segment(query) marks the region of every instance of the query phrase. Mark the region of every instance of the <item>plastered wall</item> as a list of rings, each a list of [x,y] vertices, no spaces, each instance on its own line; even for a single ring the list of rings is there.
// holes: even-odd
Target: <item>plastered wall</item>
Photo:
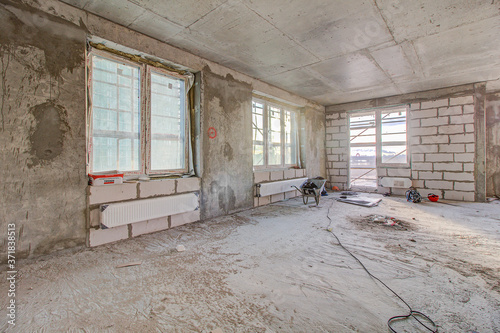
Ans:
[[[15,223],[18,237],[17,254],[20,258],[88,244],[89,234],[94,227],[95,203],[91,203],[86,173],[86,112],[85,51],[88,36],[96,37],[124,47],[168,61],[198,73],[200,86],[196,94],[198,100],[195,131],[195,169],[200,180],[200,211],[196,218],[190,217],[182,222],[211,218],[254,206],[253,187],[254,183],[251,150],[251,105],[252,91],[257,90],[304,108],[304,145],[309,153],[305,157],[307,174],[326,177],[324,147],[324,107],[219,65],[60,2],[52,0],[28,0],[18,1],[0,0],[0,62],[1,70],[0,139],[2,143],[0,177],[2,189],[0,196],[0,228],[6,230],[7,223]],[[136,226],[132,235],[157,230],[177,223],[161,221],[151,221]],[[130,228],[122,228],[111,235],[108,231],[104,238],[96,234],[95,243],[131,237]],[[207,131],[213,126],[218,135],[211,139]],[[135,200],[143,197],[126,197],[119,200]],[[0,236],[1,243],[5,246],[7,238]],[[164,189],[159,189],[158,195],[164,195]]]

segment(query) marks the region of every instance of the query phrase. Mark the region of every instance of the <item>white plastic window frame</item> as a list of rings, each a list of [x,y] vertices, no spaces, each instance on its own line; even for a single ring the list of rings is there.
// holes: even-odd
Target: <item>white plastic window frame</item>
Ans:
[[[93,56],[97,56],[140,68],[140,102],[140,150],[140,169],[136,171],[126,171],[114,170],[99,172],[96,174],[111,174],[117,171],[127,176],[154,175],[187,173],[189,166],[189,150],[188,146],[189,142],[188,118],[188,103],[186,94],[183,96],[184,100],[184,113],[183,117],[184,125],[184,168],[167,170],[151,170],[150,165],[150,153],[151,147],[150,132],[151,106],[150,102],[151,74],[151,68],[156,72],[183,80],[185,87],[185,91],[187,94],[187,83],[184,77],[174,72],[171,72],[164,69],[141,63],[135,62],[108,52],[94,49],[86,53],[87,81],[86,89],[87,93],[87,114],[86,118],[87,124],[87,173],[93,173],[92,167],[93,163],[93,153],[92,140],[93,136],[92,89],[92,60]]]
[[[405,168],[410,167],[410,158],[409,131],[409,109],[408,105],[399,105],[401,106],[387,107],[381,108],[376,110],[376,131],[377,167]],[[382,149],[384,145],[382,143],[382,113],[388,113],[393,112],[404,109],[405,110],[406,142],[394,142],[390,144],[386,144],[385,146],[393,146],[406,145],[406,162],[396,163],[385,162],[384,164],[382,161]]]
[[[263,165],[253,165],[254,170],[275,170],[291,168],[298,166],[299,155],[298,152],[299,139],[298,134],[298,111],[292,108],[284,106],[278,103],[269,101],[255,97],[252,97],[252,104],[256,102],[263,105],[263,117],[264,122],[263,126],[264,138],[263,137],[264,145],[264,149],[263,153],[264,163]],[[268,121],[269,117],[268,115],[269,107],[280,108],[281,116],[281,164],[277,165],[269,165],[268,159],[269,147],[269,130],[270,132]],[[295,138],[295,147],[291,148],[296,151],[295,155],[296,157],[295,163],[289,164],[285,163],[286,159],[285,154],[286,150],[285,135],[285,125],[284,118],[285,120],[284,112],[286,111],[290,112],[292,116],[292,123],[291,130],[292,134]]]

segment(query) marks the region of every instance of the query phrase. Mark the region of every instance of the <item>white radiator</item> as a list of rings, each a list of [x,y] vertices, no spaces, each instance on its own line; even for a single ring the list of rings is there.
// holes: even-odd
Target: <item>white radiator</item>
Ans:
[[[256,184],[256,196],[259,197],[282,193],[295,190],[292,186],[297,186],[298,188],[309,178],[301,178],[286,180],[272,182],[266,183]]]
[[[101,224],[109,228],[147,220],[159,218],[168,216],[197,210],[199,207],[199,198],[197,193],[190,193],[186,194],[168,196],[157,198],[131,201],[119,203],[106,204],[100,205]]]
[[[382,179],[381,177],[380,185],[384,187],[403,188],[408,188],[412,185],[412,181],[408,178],[385,177],[384,177]]]

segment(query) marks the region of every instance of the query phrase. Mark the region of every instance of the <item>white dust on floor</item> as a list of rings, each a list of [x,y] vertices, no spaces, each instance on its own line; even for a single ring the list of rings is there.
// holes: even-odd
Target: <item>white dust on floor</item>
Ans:
[[[429,315],[439,326],[439,332],[500,332],[500,202],[484,203],[452,203],[458,206],[426,202],[417,205],[396,197],[384,198],[378,207],[368,208],[337,202],[331,196],[322,198],[319,207],[303,205],[300,198],[177,228],[97,248],[63,252],[20,263],[18,286],[18,319],[14,330],[4,323],[0,330],[14,332],[209,332],[218,327],[226,332],[387,332],[387,320],[394,315],[406,314],[407,310],[403,303],[367,275],[358,263],[338,245],[335,239],[326,229],[330,223],[326,216],[329,210],[332,230],[366,267],[405,299],[414,309]],[[374,213],[402,220],[404,228],[387,226],[365,220]],[[418,327],[398,323],[398,332],[419,332]],[[120,265],[141,261],[135,266],[115,268]],[[7,289],[6,281],[1,280],[2,292]],[[186,248],[182,253],[176,250],[178,244]]]

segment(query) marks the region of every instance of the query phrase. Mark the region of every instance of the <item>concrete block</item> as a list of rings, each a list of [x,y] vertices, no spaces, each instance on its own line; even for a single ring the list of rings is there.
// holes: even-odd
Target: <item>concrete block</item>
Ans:
[[[413,179],[412,182],[412,186],[416,188],[420,188],[424,187],[424,180],[419,180]]]
[[[440,117],[444,116],[448,116],[461,115],[462,113],[462,106],[452,106],[454,107],[450,107],[440,108],[438,110],[438,114]]]
[[[437,171],[461,171],[463,170],[462,163],[434,163],[433,166],[434,170]]]
[[[452,105],[458,105],[469,104],[473,104],[474,100],[473,96],[471,94],[470,96],[466,96],[453,98],[450,98],[450,100],[449,104]]]
[[[441,189],[439,190],[453,189],[453,183],[452,181],[432,180],[426,180],[425,183],[425,187],[429,189]]]
[[[107,203],[126,200],[137,199],[137,183],[127,183],[125,184],[114,185],[94,186],[89,186],[90,191],[89,202],[90,205],[96,204]]]
[[[475,154],[473,153],[457,153],[455,154],[454,155],[454,161],[457,162],[474,162]]]
[[[347,176],[332,176],[331,179],[332,179],[331,181],[335,183],[346,183],[347,181]]]
[[[462,181],[474,181],[474,176],[472,173],[460,172],[444,172],[444,178],[445,180]]]
[[[286,179],[290,179],[295,178],[296,170],[294,169],[289,169],[284,171],[284,178]]]
[[[463,171],[466,172],[474,172],[475,168],[475,164],[473,163],[463,163]]]
[[[437,109],[431,109],[429,110],[421,110],[411,111],[411,117],[412,121],[414,119],[426,118],[437,117],[438,113],[437,114]]]
[[[459,134],[449,135],[450,141],[450,143],[473,143],[475,138],[474,139],[474,134],[470,133],[468,134]]]
[[[414,162],[424,162],[424,156],[426,156],[422,153],[413,153],[411,156],[411,160]]]
[[[448,99],[438,99],[440,100],[435,100],[423,102],[421,102],[421,109],[437,108],[438,107],[448,106],[449,104],[449,103]]]
[[[463,113],[466,114],[473,114],[474,112],[474,105],[464,105],[463,108]]]
[[[271,201],[272,203],[277,202],[284,200],[285,196],[284,197],[284,193],[281,193],[277,194],[271,195]]]
[[[421,126],[422,127],[435,126],[448,125],[449,123],[449,118],[447,117],[437,117],[435,118],[428,118],[422,119],[420,120]]]
[[[425,198],[430,194],[434,194],[437,195],[441,198],[443,197],[442,192],[444,191],[437,189],[431,189],[419,188],[418,191],[424,199]]]
[[[266,205],[271,203],[270,198],[271,200],[270,196],[263,196],[265,197],[261,197],[257,198],[259,199],[259,206],[261,206]]]
[[[167,229],[169,228],[168,221],[168,217],[163,217],[161,218],[155,219],[142,222],[134,223],[131,225],[132,231],[132,237],[135,237],[140,235],[145,234],[151,233]]]
[[[257,171],[259,172],[254,172],[254,182],[255,184],[263,182],[270,181],[270,172],[268,171]]]
[[[413,146],[420,145],[421,142],[420,139],[422,137],[418,136],[414,136],[409,139],[409,142],[412,147]]]
[[[474,121],[474,115],[472,114],[465,114],[467,115],[451,116],[450,117],[450,124],[462,124],[473,123]]]
[[[347,123],[346,119],[340,119],[336,120],[331,120],[331,126],[345,126]]]
[[[442,153],[453,153],[451,152],[457,153],[461,153],[465,152],[465,145],[463,144],[457,143],[459,144],[439,144],[439,152]]]
[[[339,161],[334,164],[335,168],[342,169],[346,169],[348,168],[348,164],[347,162]]]
[[[387,176],[387,169],[385,168],[381,168],[377,169],[377,174],[380,178],[381,177]]]
[[[171,226],[172,228],[178,226],[198,221],[200,220],[200,210],[196,210],[196,211],[189,212],[170,216],[171,222]]]
[[[347,170],[348,172],[347,168],[343,169],[339,169],[339,175],[342,175],[347,176]]]
[[[144,198],[161,195],[169,195],[175,193],[176,179],[166,179],[164,180],[153,180],[141,182],[139,184],[139,192],[140,198]]]
[[[426,180],[442,180],[443,178],[443,173],[441,172],[426,172],[422,171],[420,172],[419,173],[419,179]]]
[[[339,117],[339,113],[331,113],[326,115],[326,119],[329,120],[338,119]]]
[[[438,151],[438,145],[436,144],[428,144],[426,145],[422,144],[415,147],[414,146],[412,150],[413,152],[424,153],[437,153]]]
[[[454,185],[454,190],[459,191],[468,191],[472,192],[475,191],[475,184],[472,182],[455,182]]]
[[[296,169],[295,172],[296,172],[296,176],[295,177],[297,178],[304,177],[306,173],[306,170],[304,169]]]
[[[199,191],[200,189],[200,178],[196,177],[191,177],[189,178],[182,178],[176,179],[176,184],[177,184],[176,188],[176,192],[178,193],[189,192]]]
[[[338,140],[333,140],[335,141],[327,141],[325,145],[325,147],[330,148],[332,148],[339,147]]]
[[[413,119],[415,120],[410,120],[410,127],[413,128],[420,127],[420,119]]]
[[[325,136],[325,140],[327,141],[331,141],[332,139],[330,134],[326,134]]]
[[[411,103],[410,106],[410,110],[412,111],[419,110],[420,108],[420,103]]]
[[[419,179],[419,171],[413,171],[412,169],[412,178],[415,179]]]
[[[89,214],[89,218],[90,226],[93,227],[98,227],[100,224],[100,211],[98,207],[94,209],[90,209]]]
[[[341,147],[339,148],[332,148],[332,153],[335,154],[347,154],[347,148],[345,147]]]
[[[330,127],[326,127],[325,133],[329,134],[330,135],[330,139],[333,139],[331,135],[331,134],[338,133],[339,133],[340,130],[338,126],[328,126]]]
[[[449,143],[449,136],[447,135],[435,135],[433,136],[425,136],[421,137],[421,144],[428,144],[437,143],[435,144],[442,143]]]
[[[271,181],[282,180],[284,179],[284,174],[283,170],[278,170],[280,171],[271,171],[270,176]]]
[[[421,171],[427,171],[427,170],[431,171],[433,166],[433,164],[431,163],[412,163],[412,170]]]
[[[128,230],[128,226],[126,225],[116,227],[107,229],[89,229],[89,247],[93,247],[114,242],[125,239],[129,238]]]
[[[337,133],[331,134],[332,136],[332,140],[338,140],[345,139],[348,135],[348,133],[344,131],[343,133],[340,129],[341,133]]]
[[[289,199],[293,198],[297,196],[297,191],[295,190],[293,191],[285,192],[285,199]]]
[[[464,125],[460,124],[461,125],[448,125],[440,126],[438,129],[439,134],[453,134],[464,133]]]
[[[327,160],[331,162],[334,162],[339,161],[339,156],[338,154],[335,154],[331,155],[327,155]]]
[[[254,203],[253,207],[258,207],[258,200],[259,198],[258,197],[254,197]]]
[[[428,162],[452,162],[454,161],[454,157],[453,154],[447,154],[441,153],[439,154],[425,154],[425,161]]]
[[[465,144],[466,152],[475,152],[475,144],[473,143],[469,144]]]
[[[407,169],[399,168],[398,169],[394,168],[388,168],[387,171],[387,175],[390,177],[399,177],[410,178],[411,176],[411,169]]]
[[[419,127],[421,128],[417,128],[413,129],[412,134],[416,136],[423,136],[436,135],[438,132],[438,127]]]
[[[465,201],[474,201],[475,197],[474,192],[470,192],[452,191],[445,191],[444,194],[444,199],[450,200]]]
[[[470,133],[470,132],[474,132],[474,124],[465,124],[465,132]]]

